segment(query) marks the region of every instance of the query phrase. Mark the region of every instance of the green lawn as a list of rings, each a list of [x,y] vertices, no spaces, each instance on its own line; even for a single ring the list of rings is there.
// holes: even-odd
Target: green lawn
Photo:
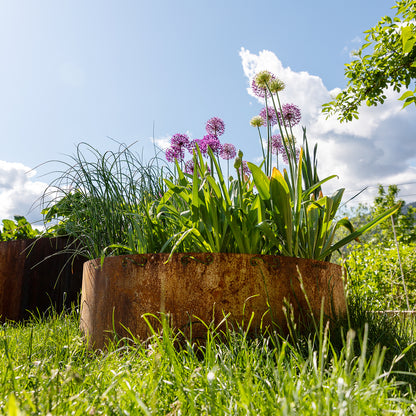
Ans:
[[[409,323],[396,323],[379,316],[364,315],[356,305],[351,308],[350,323],[356,330],[333,329],[330,337],[324,329],[315,337],[284,340],[276,336],[250,337],[240,332],[219,333],[211,329],[203,346],[198,346],[176,339],[168,329],[163,336],[155,336],[145,344],[117,341],[104,352],[88,352],[78,327],[78,316],[76,312],[41,319],[35,318],[24,324],[6,324],[0,327],[0,413],[8,415],[168,415],[202,414],[207,415],[324,415],[328,414],[353,415],[412,414],[416,411],[414,392],[416,378],[410,373],[415,370],[416,354],[410,346],[413,341]]]

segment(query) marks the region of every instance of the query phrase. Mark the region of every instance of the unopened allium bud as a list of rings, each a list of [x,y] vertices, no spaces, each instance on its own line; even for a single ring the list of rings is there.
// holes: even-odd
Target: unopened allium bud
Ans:
[[[265,120],[259,115],[257,116],[255,116],[251,119],[250,124],[254,127],[260,127],[264,125],[265,124]]]

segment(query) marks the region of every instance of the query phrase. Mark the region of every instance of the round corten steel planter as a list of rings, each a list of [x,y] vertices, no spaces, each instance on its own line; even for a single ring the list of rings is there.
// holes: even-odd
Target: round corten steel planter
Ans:
[[[121,337],[133,335],[144,340],[150,335],[149,327],[143,317],[146,313],[158,316],[160,312],[168,314],[170,324],[193,338],[205,337],[206,327],[200,322],[219,324],[228,313],[228,324],[247,325],[253,312],[249,330],[258,331],[272,325],[280,328],[284,333],[287,329],[287,321],[284,311],[288,304],[292,304],[295,321],[300,322],[303,316],[311,316],[310,310],[319,319],[322,300],[324,315],[331,320],[346,314],[346,304],[344,291],[343,270],[340,266],[331,263],[280,256],[220,253],[176,254],[167,262],[169,254],[157,254],[133,255],[106,257],[101,267],[99,258],[84,263],[81,305],[81,316],[80,325],[87,338],[89,347],[102,348],[115,331]],[[300,275],[304,286],[303,291],[300,282]]]
[[[69,253],[62,252],[68,243],[68,239],[62,237],[52,238],[25,239],[0,242],[0,323],[9,320],[18,321],[30,317],[32,312],[45,313],[52,305],[59,312],[78,300],[81,288],[82,276],[82,265],[85,259],[76,258],[72,262]]]

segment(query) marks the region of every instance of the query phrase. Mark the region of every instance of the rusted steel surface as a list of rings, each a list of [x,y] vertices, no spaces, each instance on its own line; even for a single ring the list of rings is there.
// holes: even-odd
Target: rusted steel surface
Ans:
[[[75,259],[73,264],[69,263],[70,254],[61,252],[65,247],[68,241],[64,238],[42,238],[34,240],[14,240],[0,243],[0,321],[11,320],[16,321],[27,318],[34,312],[44,313],[52,305],[59,311],[77,301],[80,293],[82,278],[82,264],[84,260],[80,258]]]
[[[27,247],[27,240],[14,240],[16,241],[4,242],[0,242],[0,318],[3,322],[5,319],[18,320],[20,315],[22,284],[25,265],[25,256],[24,251]]]
[[[253,312],[250,329],[255,330],[276,324],[284,333],[287,329],[287,321],[283,310],[286,300],[293,306],[294,318],[298,321],[302,314],[310,315],[309,308],[299,282],[300,275],[313,313],[319,319],[322,298],[324,301],[324,315],[330,319],[346,314],[346,304],[344,292],[343,269],[338,265],[318,261],[275,256],[259,256],[244,254],[212,253],[193,254],[175,254],[167,264],[168,254],[129,255],[105,258],[101,268],[99,259],[84,263],[81,305],[81,328],[86,335],[90,347],[102,348],[114,328],[119,336],[129,336],[129,332],[144,340],[150,335],[149,328],[142,316],[148,314],[168,313],[171,325],[182,330],[188,335],[191,326],[193,338],[204,337],[206,330],[202,322],[219,324],[226,314],[230,314],[227,322],[247,325]]]

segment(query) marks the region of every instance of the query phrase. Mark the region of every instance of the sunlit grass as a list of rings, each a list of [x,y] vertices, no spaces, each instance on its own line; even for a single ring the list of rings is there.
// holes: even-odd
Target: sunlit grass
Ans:
[[[357,329],[342,332],[334,328],[332,336],[323,327],[315,337],[300,337],[296,342],[284,340],[275,334],[261,337],[250,337],[242,331],[227,331],[223,333],[210,329],[204,342],[198,345],[181,340],[165,326],[164,335],[156,335],[145,343],[121,340],[110,344],[106,351],[88,351],[78,327],[78,314],[73,312],[67,315],[54,315],[43,319],[35,318],[24,324],[4,324],[0,331],[0,413],[9,415],[20,414],[41,415],[51,414],[162,415],[198,414],[217,415],[323,414],[376,415],[393,413],[408,414],[415,410],[413,389],[416,380],[412,374],[415,356],[412,347],[401,357],[403,351],[412,341],[409,332],[400,328],[386,327],[382,318],[376,317],[367,325],[357,326],[353,323],[362,318],[359,313],[351,314],[352,325]]]

